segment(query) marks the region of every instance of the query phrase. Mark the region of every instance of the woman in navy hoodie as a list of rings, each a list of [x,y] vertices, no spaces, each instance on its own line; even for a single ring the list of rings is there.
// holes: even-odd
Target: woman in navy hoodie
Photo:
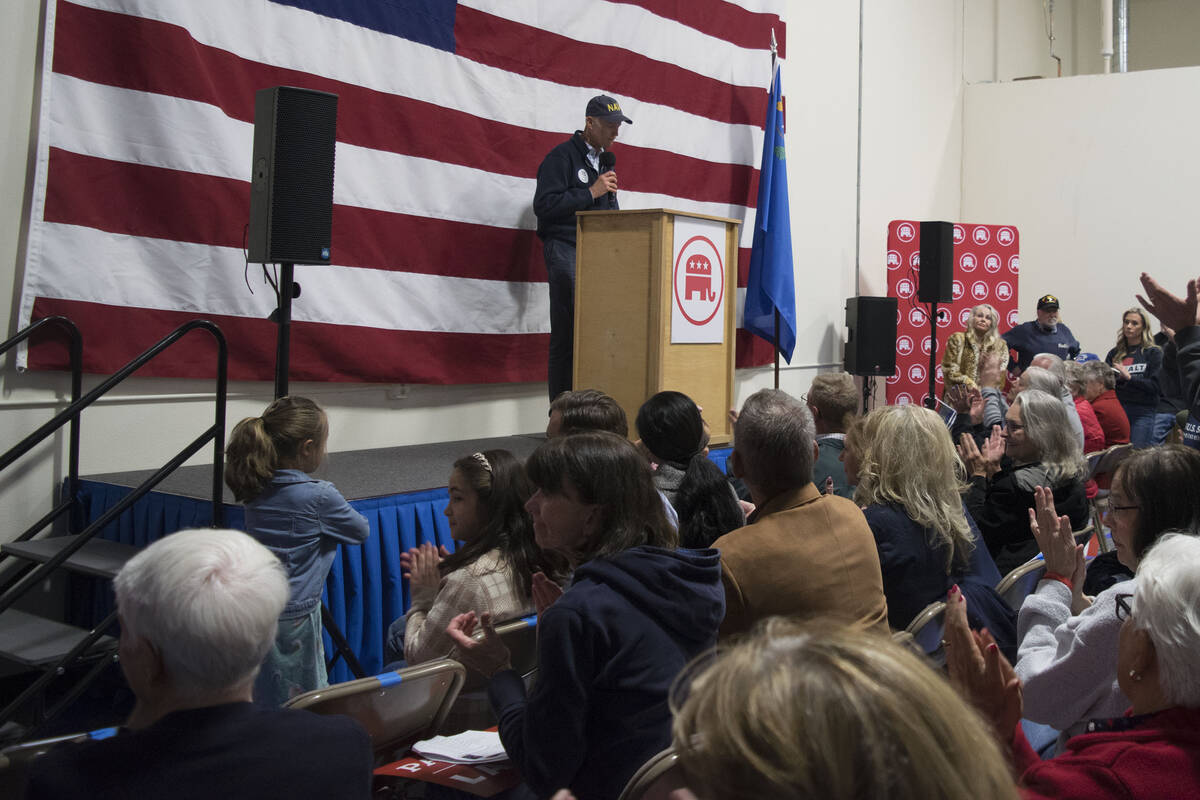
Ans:
[[[1158,373],[1163,364],[1163,350],[1154,344],[1145,312],[1135,307],[1125,311],[1115,347],[1108,352],[1105,361],[1117,371],[1116,394],[1130,424],[1130,441],[1136,447],[1153,446],[1154,419],[1159,399]]]
[[[537,490],[528,504],[538,545],[568,558],[575,571],[565,593],[535,576],[534,598],[538,605],[538,681],[528,696],[521,676],[510,668],[509,655],[486,615],[477,621],[473,612],[459,616],[448,626],[464,664],[490,677],[489,696],[498,719],[501,740],[532,796],[543,798],[566,786],[581,800],[616,798],[641,763],[670,744],[669,689],[674,678],[692,658],[715,647],[717,629],[725,613],[717,550],[676,550],[676,533],[668,524],[646,460],[628,441],[610,433],[588,432],[550,439],[531,456],[526,469]],[[478,622],[485,633],[482,641],[470,638]]]

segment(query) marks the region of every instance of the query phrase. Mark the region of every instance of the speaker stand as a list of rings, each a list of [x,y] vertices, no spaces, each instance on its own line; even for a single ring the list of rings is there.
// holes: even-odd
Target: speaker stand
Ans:
[[[275,384],[275,399],[287,396],[288,390],[290,343],[291,305],[295,290],[293,263],[282,263],[277,295],[278,301],[276,320],[278,329],[277,338]]]
[[[930,305],[930,346],[928,384],[928,393],[924,401],[924,407],[937,411],[936,386],[936,357],[937,347],[936,343],[937,333],[938,304],[935,299]]]

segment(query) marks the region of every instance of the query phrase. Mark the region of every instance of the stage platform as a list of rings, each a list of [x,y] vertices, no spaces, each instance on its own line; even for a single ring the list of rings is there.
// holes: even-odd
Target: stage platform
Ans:
[[[334,483],[355,509],[367,518],[372,533],[362,546],[340,545],[322,597],[368,674],[380,672],[383,665],[383,644],[388,625],[405,612],[409,605],[408,584],[401,578],[399,554],[423,542],[455,548],[443,511],[448,499],[446,486],[454,460],[477,451],[505,448],[524,461],[546,438],[543,432],[505,437],[331,453],[314,476]],[[141,547],[179,529],[211,526],[211,465],[183,467],[100,533],[104,539]],[[100,516],[154,472],[149,470],[82,476],[80,495],[84,525]],[[72,622],[92,625],[111,610],[111,589],[107,582],[80,578],[70,602]],[[226,526],[241,529],[244,525],[243,511],[226,488],[223,508]],[[343,661],[338,660],[329,681],[344,681],[353,677]],[[723,470],[729,449],[713,450],[709,457]],[[326,635],[327,658],[334,652]]]

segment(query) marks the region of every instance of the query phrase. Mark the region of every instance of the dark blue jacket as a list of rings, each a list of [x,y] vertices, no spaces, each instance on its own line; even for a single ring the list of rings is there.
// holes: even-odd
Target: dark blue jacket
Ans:
[[[598,198],[591,197],[590,188],[600,175],[587,160],[588,147],[579,130],[572,137],[551,150],[539,166],[533,208],[538,221],[537,234],[542,240],[555,239],[575,244],[576,238],[576,211],[618,209],[618,203],[615,194],[605,194]]]
[[[1001,649],[1016,653],[1016,613],[993,591],[1001,577],[973,520],[963,509],[976,544],[965,567],[956,564],[947,572],[945,545],[931,546],[928,531],[910,518],[902,506],[875,504],[863,510],[873,533],[879,553],[884,589],[887,600],[889,625],[895,630],[904,630],[917,614],[931,603],[945,600],[951,585],[959,584],[967,600],[969,621],[973,629],[988,627]]]
[[[1200,449],[1200,326],[1191,326],[1176,331],[1175,342],[1178,352],[1178,365],[1183,394],[1189,409],[1189,418],[1184,430],[1183,443],[1194,448]]]
[[[1046,331],[1034,320],[1015,326],[1001,336],[1009,346],[1018,353],[1017,367],[1022,371],[1029,367],[1034,357],[1042,352],[1055,354],[1064,360],[1073,358],[1080,353],[1080,345],[1066,325],[1058,323],[1053,331]]]
[[[1115,390],[1122,407],[1128,409],[1132,407],[1152,412],[1157,408],[1159,397],[1159,386],[1158,375],[1163,363],[1163,350],[1158,347],[1137,347],[1125,355],[1131,362],[1125,366],[1131,377],[1127,380],[1118,375]],[[1106,363],[1111,364],[1116,354],[1116,347],[1109,350],[1105,358]]]
[[[568,786],[580,800],[615,800],[632,774],[651,756],[669,745],[671,718],[667,695],[673,680],[689,660],[715,646],[717,630],[726,610],[717,550],[672,550],[643,546],[585,563],[577,570],[567,591],[538,621],[538,679],[528,698],[521,677],[512,670],[497,673],[489,683],[489,697],[496,712],[503,746],[525,782],[538,797],[549,797],[557,790]]]

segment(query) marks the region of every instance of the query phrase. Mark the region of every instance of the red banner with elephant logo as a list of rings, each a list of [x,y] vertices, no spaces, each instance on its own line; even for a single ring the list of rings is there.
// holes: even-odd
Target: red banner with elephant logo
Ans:
[[[984,303],[992,305],[999,314],[999,331],[1006,331],[1018,322],[1019,236],[1016,226],[956,223],[953,232],[954,247],[953,302],[938,305],[939,315],[936,334],[936,394],[942,395],[943,383],[940,365],[946,342],[951,334],[965,329],[972,307]],[[920,403],[928,392],[929,355],[931,347],[929,314],[930,304],[918,301],[920,254],[920,221],[896,220],[889,224],[887,246],[887,294],[898,299],[896,372],[887,379],[886,399],[889,404]]]

